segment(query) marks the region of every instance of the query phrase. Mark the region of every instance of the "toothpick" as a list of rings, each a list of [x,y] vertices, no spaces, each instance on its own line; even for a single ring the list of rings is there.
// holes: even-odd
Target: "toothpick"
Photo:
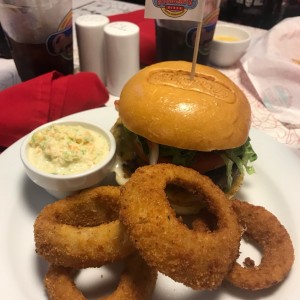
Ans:
[[[201,8],[201,12],[199,20],[200,20],[197,25],[197,28],[195,41],[193,54],[192,67],[190,76],[191,80],[193,80],[195,75],[195,69],[196,67],[198,54],[200,41],[202,28],[204,11],[205,4],[205,0],[203,0],[200,5],[202,6]]]

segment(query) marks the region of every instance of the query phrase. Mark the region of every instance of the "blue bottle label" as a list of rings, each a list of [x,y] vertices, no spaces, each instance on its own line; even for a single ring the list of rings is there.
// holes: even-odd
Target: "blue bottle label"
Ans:
[[[56,56],[60,55],[61,56],[65,59],[70,61],[73,57],[73,47],[72,24],[72,11],[70,11],[64,18],[60,24],[58,28],[57,32],[53,33],[49,35],[46,41],[46,46],[49,54]]]

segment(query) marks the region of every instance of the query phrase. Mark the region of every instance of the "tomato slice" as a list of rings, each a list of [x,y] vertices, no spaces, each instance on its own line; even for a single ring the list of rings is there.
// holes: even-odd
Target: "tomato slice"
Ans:
[[[216,169],[225,165],[225,164],[222,158],[218,153],[214,152],[197,152],[192,161],[192,163],[189,167],[194,169],[203,174],[209,171]],[[149,160],[148,156],[144,153],[143,149],[140,143],[136,142],[134,144],[134,148],[137,155],[141,160],[147,164]],[[172,158],[170,157],[159,157],[158,159],[158,163],[172,163]]]
[[[209,171],[216,169],[225,165],[224,161],[220,155],[214,152],[197,152],[194,158],[193,159],[192,163],[189,167],[194,169],[203,174]],[[159,163],[170,163],[172,162],[170,157],[160,157],[158,160]]]
[[[201,173],[205,173],[212,170],[219,168],[225,165],[224,161],[220,155],[214,152],[197,152],[197,153],[194,158],[193,161],[192,165],[190,167],[196,170]]]

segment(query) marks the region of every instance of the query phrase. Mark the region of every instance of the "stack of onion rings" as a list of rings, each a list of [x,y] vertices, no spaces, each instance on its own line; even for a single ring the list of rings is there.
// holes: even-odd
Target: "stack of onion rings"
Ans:
[[[242,289],[257,290],[268,288],[282,281],[288,274],[294,262],[294,250],[289,234],[274,215],[263,208],[236,200],[231,200],[208,178],[191,169],[169,164],[159,164],[139,168],[122,188],[109,186],[103,186],[82,191],[76,194],[48,205],[41,211],[34,224],[34,235],[36,246],[36,252],[51,264],[45,279],[45,286],[51,300],[62,299],[76,300],[85,298],[74,282],[74,277],[80,268],[101,267],[107,263],[125,261],[125,267],[118,287],[106,300],[122,299],[139,300],[149,299],[154,289],[158,271],[194,289],[201,290],[211,290],[217,288],[225,280]],[[188,191],[201,211],[192,217],[191,227],[183,223],[184,216],[178,216],[168,201],[167,190],[168,185],[175,185]],[[240,242],[243,232],[261,246],[263,254],[261,263],[256,267],[250,257],[243,267],[236,261],[239,255]],[[184,199],[181,203],[185,207]]]
[[[135,250],[118,218],[119,206],[119,197],[120,191],[118,187],[109,186],[88,189],[48,205],[41,212],[34,223],[34,234],[37,253],[42,256],[51,264],[44,281],[46,289],[51,300],[56,300],[60,299],[73,300],[86,299],[74,282],[74,277],[80,268],[100,267],[108,263],[124,260],[125,266],[118,287],[111,295],[104,298],[108,300],[121,299],[129,299],[136,300],[149,299],[154,289],[157,276],[157,271],[147,265]]]
[[[120,218],[126,227],[128,233],[135,246],[150,266],[154,267],[159,271],[175,280],[195,289],[213,289],[219,286],[237,258],[240,244],[241,229],[236,216],[231,206],[231,202],[218,187],[214,185],[210,179],[191,169],[169,164],[158,164],[153,166],[147,166],[139,168],[121,190],[120,201]],[[216,214],[218,221],[218,229],[212,232],[203,232],[192,230],[177,219],[174,211],[171,207],[166,196],[165,189],[168,184],[173,184],[181,186],[193,193],[202,195],[209,210]]]

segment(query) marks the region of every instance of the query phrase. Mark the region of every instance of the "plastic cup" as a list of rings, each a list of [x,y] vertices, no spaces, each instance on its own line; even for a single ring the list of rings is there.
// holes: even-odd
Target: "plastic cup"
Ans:
[[[61,72],[63,74],[73,74],[73,48],[72,25],[72,0],[50,0],[46,1],[32,0],[0,0],[0,18],[2,27],[6,34],[13,58],[21,80],[24,81],[54,70]]]

